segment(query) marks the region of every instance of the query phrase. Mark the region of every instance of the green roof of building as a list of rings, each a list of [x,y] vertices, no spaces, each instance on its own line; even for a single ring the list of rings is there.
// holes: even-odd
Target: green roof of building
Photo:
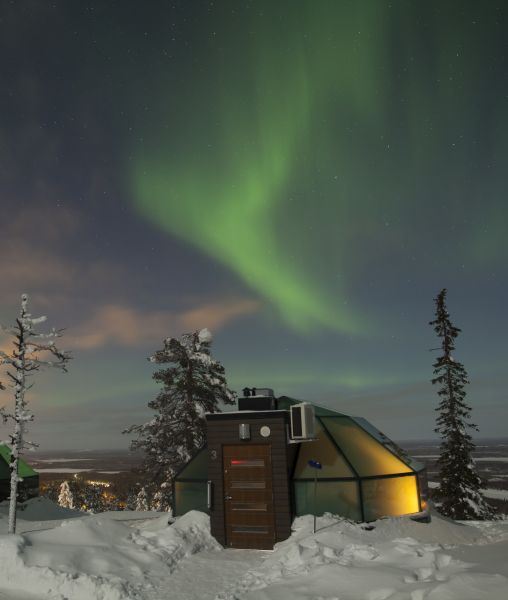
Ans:
[[[10,479],[10,470],[9,466],[11,455],[11,451],[9,447],[5,445],[0,444],[0,479]],[[26,463],[23,459],[19,459],[18,466],[18,473],[21,478],[37,476],[38,474],[35,470]]]
[[[314,414],[319,417],[322,416],[348,416],[338,412],[321,406],[311,402],[307,402],[312,405],[314,409]],[[298,400],[285,396],[277,398],[277,405],[278,409],[285,410],[289,410],[290,406],[303,402],[303,400]]]

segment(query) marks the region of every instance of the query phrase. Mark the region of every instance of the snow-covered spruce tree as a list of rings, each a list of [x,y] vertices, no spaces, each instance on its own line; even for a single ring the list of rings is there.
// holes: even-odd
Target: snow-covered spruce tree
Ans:
[[[127,493],[125,497],[125,503],[124,510],[130,511],[134,511],[136,510],[137,500],[137,494],[136,489],[131,487],[127,492]]]
[[[430,323],[441,340],[442,355],[433,364],[435,376],[431,382],[440,386],[438,392],[440,399],[435,431],[441,435],[440,456],[438,461],[440,484],[434,493],[438,503],[438,510],[446,516],[459,520],[484,519],[492,516],[492,510],[485,501],[480,491],[482,483],[474,465],[471,454],[475,447],[468,429],[478,431],[478,427],[469,422],[471,409],[465,402],[465,385],[469,383],[465,367],[453,358],[452,353],[455,349],[454,341],[461,330],[451,324],[445,302],[447,290],[443,289],[435,299],[436,309],[436,319]]]
[[[189,460],[194,453],[204,445],[206,436],[206,421],[204,416],[206,412],[220,412],[219,403],[230,404],[235,403],[235,394],[227,386],[224,368],[217,360],[213,359],[210,352],[212,336],[207,328],[183,335],[178,339],[170,338],[164,339],[164,347],[147,360],[157,364],[169,364],[173,366],[157,370],[152,377],[164,387],[154,400],[147,405],[157,413],[148,423],[131,427],[123,433],[136,433],[139,437],[131,443],[131,449],[143,449],[145,456],[143,468],[158,488],[162,483],[164,501],[160,503],[161,510],[169,510],[171,502],[171,482],[176,471]]]
[[[165,490],[162,486],[167,487],[164,482],[159,489],[154,493],[151,502],[151,511],[162,512],[167,510],[166,495]]]
[[[149,510],[147,493],[146,492],[145,487],[141,487],[140,491],[139,492],[136,497],[136,501],[135,510],[138,511],[147,511]]]
[[[4,421],[10,420],[14,421],[14,431],[9,437],[11,450],[10,463],[11,478],[10,483],[10,499],[8,533],[15,533],[18,485],[21,480],[18,474],[18,462],[23,450],[38,446],[32,442],[25,440],[26,423],[33,420],[33,415],[28,408],[25,393],[32,386],[27,384],[27,378],[42,367],[55,367],[66,371],[66,366],[71,357],[69,353],[59,350],[56,346],[54,340],[62,335],[61,330],[52,329],[49,333],[40,333],[34,330],[35,326],[45,321],[46,317],[33,318],[27,309],[28,301],[28,295],[24,293],[21,297],[21,305],[20,314],[16,321],[16,325],[11,327],[0,326],[2,331],[13,336],[14,349],[10,355],[0,350],[0,363],[12,368],[6,373],[11,380],[14,391],[14,413],[7,413],[4,408],[0,408],[0,415]],[[46,356],[46,360],[39,357]]]
[[[74,498],[68,482],[64,481],[60,486],[58,500],[59,505],[65,508],[73,509],[75,508],[74,503]]]

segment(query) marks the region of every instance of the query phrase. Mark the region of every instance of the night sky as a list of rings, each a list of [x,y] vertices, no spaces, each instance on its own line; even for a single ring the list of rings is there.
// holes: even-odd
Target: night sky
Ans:
[[[362,415],[397,440],[432,438],[438,390],[430,384],[438,341],[428,323],[434,317],[434,297],[446,286],[451,319],[462,330],[454,357],[464,363],[471,380],[467,397],[482,438],[507,434],[507,310],[508,3],[499,1],[274,0],[45,2],[4,0],[0,5],[0,321],[8,324],[16,318],[21,292],[30,293],[32,313],[48,315],[48,326],[67,329],[59,345],[74,352],[68,375],[52,371],[38,376],[29,397],[36,417],[29,436],[44,449],[128,447],[129,440],[120,430],[151,416],[145,404],[158,393],[147,356],[161,347],[163,338],[207,326],[214,334],[213,354],[224,364],[231,388],[270,386],[277,394],[311,400],[345,413]],[[0,404],[12,404],[12,391],[0,392]],[[0,425],[0,438],[7,438],[7,427]]]

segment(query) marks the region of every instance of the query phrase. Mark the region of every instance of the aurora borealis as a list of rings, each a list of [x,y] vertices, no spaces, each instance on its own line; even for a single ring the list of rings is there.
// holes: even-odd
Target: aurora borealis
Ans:
[[[11,321],[21,291],[31,294],[34,312],[47,314],[49,324],[64,328],[75,357],[67,378],[43,376],[34,389],[34,436],[55,446],[54,432],[80,421],[74,436],[62,435],[62,446],[120,447],[127,444],[118,431],[146,415],[145,404],[156,391],[145,358],[168,336],[206,325],[215,333],[215,354],[223,362],[233,389],[254,384],[365,416],[394,438],[431,437],[436,397],[431,385],[433,297],[447,286],[451,317],[463,331],[456,350],[470,375],[469,402],[484,437],[504,436],[506,339],[508,92],[506,45],[507,8],[502,3],[302,0],[137,3],[106,0],[87,4],[22,2],[4,7],[0,26],[4,79],[0,125],[0,176],[3,231],[0,272],[3,294],[0,321]]]
[[[489,84],[489,77],[464,38],[450,42],[457,15],[428,11],[442,55],[426,41],[405,40],[412,25],[415,29],[416,15],[401,4],[393,12],[381,3],[301,2],[296,12],[281,3],[267,13],[246,9],[232,26],[221,9],[212,21],[213,37],[207,46],[190,108],[176,103],[171,116],[162,98],[171,93],[162,81],[154,122],[168,124],[149,133],[143,148],[135,152],[134,197],[139,212],[171,234],[182,238],[232,270],[250,287],[272,304],[291,328],[308,332],[316,328],[329,328],[338,332],[357,334],[372,328],[368,312],[343,303],[352,289],[351,275],[373,253],[416,252],[425,245],[426,229],[440,230],[440,236],[453,225],[453,202],[464,209],[463,248],[452,248],[445,269],[459,261],[474,261],[479,269],[504,250],[503,231],[490,201],[482,228],[474,227],[478,198],[465,188],[466,198],[458,198],[454,187],[469,179],[471,155],[476,155],[478,107],[483,92],[473,88]],[[431,193],[452,204],[443,216],[420,210]],[[496,98],[488,109],[501,118],[506,107],[503,99]],[[506,153],[505,140],[500,134],[488,152]],[[414,240],[416,214],[424,232]],[[397,43],[405,52],[393,60],[390,55]],[[383,228],[396,225],[397,236],[387,236]],[[462,19],[463,35],[476,26]],[[424,194],[414,186],[419,181],[428,181]],[[433,71],[437,79],[427,82],[421,75]],[[234,54],[216,39],[234,43]],[[385,237],[392,247],[385,250]]]
[[[263,15],[247,14],[239,23],[235,46],[241,58],[224,53],[224,47],[213,48],[202,70],[208,74],[204,92],[197,90],[195,104],[190,115],[186,107],[183,128],[178,137],[185,140],[182,154],[176,156],[173,127],[153,135],[153,154],[142,151],[134,174],[135,196],[140,212],[173,234],[182,237],[232,269],[251,287],[273,304],[291,327],[307,331],[316,326],[352,333],[361,330],[360,319],[349,309],[335,303],[319,281],[311,276],[310,269],[294,260],[296,253],[321,262],[321,252],[307,246],[308,228],[288,217],[292,213],[312,219],[312,214],[325,208],[300,192],[308,186],[309,178],[337,180],[345,175],[347,164],[343,158],[348,148],[336,148],[343,135],[333,135],[335,113],[344,111],[369,121],[373,111],[373,96],[378,77],[373,52],[359,53],[353,64],[344,64],[347,51],[355,41],[356,33],[336,31],[329,25],[341,16],[336,3],[318,6],[302,5],[301,9],[283,19],[278,9],[272,20]],[[330,217],[335,219],[348,200],[337,190],[324,196],[324,202],[332,202]],[[334,243],[335,269],[344,270],[344,248]],[[212,35],[221,39],[231,33],[228,23],[221,19]],[[363,11],[369,27],[375,20],[379,11]],[[358,68],[368,73],[358,86],[354,76]],[[335,285],[337,295],[341,296],[344,283],[339,276]],[[339,221],[339,233],[345,233]]]

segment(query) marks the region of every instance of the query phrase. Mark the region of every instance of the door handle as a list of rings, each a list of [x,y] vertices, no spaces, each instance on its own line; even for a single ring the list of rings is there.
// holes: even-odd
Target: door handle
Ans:
[[[232,498],[232,496],[226,495],[224,499],[227,500],[231,500]]]
[[[209,510],[212,509],[213,503],[213,490],[212,485],[213,487],[213,483],[210,479],[207,482],[207,507]]]

